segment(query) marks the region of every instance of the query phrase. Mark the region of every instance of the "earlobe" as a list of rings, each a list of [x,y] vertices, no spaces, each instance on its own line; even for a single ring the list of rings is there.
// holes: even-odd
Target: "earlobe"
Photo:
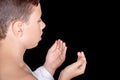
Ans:
[[[12,24],[12,30],[13,34],[17,37],[21,37],[23,33],[23,22],[21,21],[14,21]]]

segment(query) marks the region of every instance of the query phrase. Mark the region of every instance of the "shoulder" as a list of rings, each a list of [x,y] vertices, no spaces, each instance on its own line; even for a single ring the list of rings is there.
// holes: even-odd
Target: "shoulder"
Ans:
[[[37,78],[36,78],[32,75],[30,74],[26,74],[26,76],[24,76],[19,80],[37,80]]]
[[[0,71],[1,75],[0,76],[2,79],[3,80],[37,80],[31,73],[23,70],[19,68],[14,67],[14,69],[9,67],[7,68],[2,68],[5,70]],[[1,79],[0,78],[0,80],[1,80]]]
[[[32,73],[25,71],[22,69],[18,69],[17,73],[16,71],[17,74],[14,73],[14,75],[18,76],[15,78],[18,80],[37,80],[35,76],[32,75]],[[18,73],[18,72],[19,71],[19,73]]]

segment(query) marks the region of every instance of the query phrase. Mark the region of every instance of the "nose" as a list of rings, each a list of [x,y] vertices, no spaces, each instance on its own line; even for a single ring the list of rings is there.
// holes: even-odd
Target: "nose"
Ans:
[[[43,29],[47,26],[46,25],[42,20],[41,25],[41,29]]]

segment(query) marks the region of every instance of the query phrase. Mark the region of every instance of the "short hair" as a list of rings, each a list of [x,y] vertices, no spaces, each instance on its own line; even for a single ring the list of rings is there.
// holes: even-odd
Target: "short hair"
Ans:
[[[26,22],[29,20],[29,17],[33,10],[33,6],[38,6],[39,2],[39,0],[0,0],[0,40],[5,38],[6,36],[7,30],[10,23],[15,20],[22,20]]]

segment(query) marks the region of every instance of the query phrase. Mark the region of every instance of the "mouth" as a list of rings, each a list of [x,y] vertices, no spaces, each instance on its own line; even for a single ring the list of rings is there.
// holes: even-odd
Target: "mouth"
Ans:
[[[43,33],[42,31],[41,34],[41,38],[43,34]]]

